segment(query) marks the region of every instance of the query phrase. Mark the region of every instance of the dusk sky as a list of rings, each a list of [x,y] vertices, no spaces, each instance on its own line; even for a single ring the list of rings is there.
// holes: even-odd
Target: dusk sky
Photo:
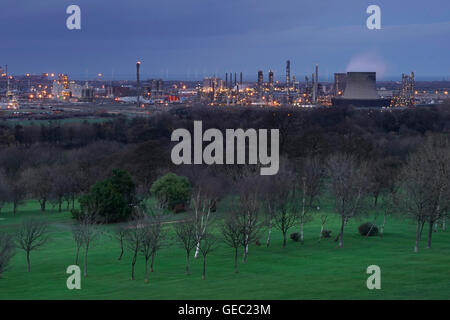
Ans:
[[[356,71],[377,71],[378,79],[401,79],[401,73],[415,71],[418,79],[440,79],[450,77],[450,0],[444,0],[380,0],[376,1],[354,0],[270,0],[167,0],[161,1],[129,0],[125,1],[105,0],[1,0],[0,21],[1,65],[8,64],[12,74],[52,72],[65,73],[76,79],[92,78],[102,72],[105,78],[133,78],[135,61],[141,60],[143,78],[158,77],[173,79],[198,79],[210,75],[224,76],[227,71],[244,72],[244,80],[255,80],[258,69],[264,70],[265,78],[270,68],[278,79],[284,75],[285,60],[291,59],[292,73],[299,80],[312,73],[315,64],[319,63],[319,73],[322,80],[331,80],[333,72]],[[81,7],[81,30],[67,30],[66,25],[66,7],[74,3]],[[366,8],[373,3],[381,7],[381,30],[368,30]]]

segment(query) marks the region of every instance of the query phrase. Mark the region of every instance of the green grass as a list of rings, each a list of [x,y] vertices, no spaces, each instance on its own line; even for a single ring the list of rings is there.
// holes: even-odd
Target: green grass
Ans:
[[[433,249],[425,249],[426,238],[422,240],[419,253],[413,254],[415,227],[410,221],[389,218],[384,237],[363,238],[357,232],[357,227],[362,221],[351,220],[346,227],[344,238],[344,248],[339,249],[333,238],[316,243],[321,221],[316,219],[308,223],[305,230],[306,240],[303,246],[289,240],[286,248],[281,249],[282,239],[280,232],[274,232],[271,247],[251,246],[247,263],[239,266],[239,274],[233,274],[233,250],[222,244],[208,256],[206,281],[201,279],[201,259],[192,261],[190,277],[184,274],[185,262],[184,252],[174,242],[173,225],[167,223],[168,236],[167,245],[156,255],[155,272],[150,275],[150,282],[145,285],[143,259],[139,258],[136,268],[136,281],[130,280],[130,254],[126,253],[121,262],[117,260],[119,250],[118,243],[106,233],[95,242],[89,253],[89,276],[82,279],[82,290],[67,290],[65,269],[74,262],[75,250],[70,228],[72,222],[69,212],[58,213],[54,210],[41,214],[35,201],[20,207],[17,217],[13,217],[10,206],[4,207],[0,216],[0,227],[2,231],[13,232],[26,216],[43,216],[51,223],[51,241],[42,250],[31,253],[31,272],[27,273],[24,251],[18,251],[11,263],[11,269],[5,273],[0,281],[0,299],[450,299],[450,232],[439,231],[433,235]],[[373,264],[381,266],[381,290],[368,290],[366,286],[366,268]],[[335,237],[340,222],[331,212],[331,207],[324,206],[321,213],[330,212],[330,217],[325,228],[332,229]]]

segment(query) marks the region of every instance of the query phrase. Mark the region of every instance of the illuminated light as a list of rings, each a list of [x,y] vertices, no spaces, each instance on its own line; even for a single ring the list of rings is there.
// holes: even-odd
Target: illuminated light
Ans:
[[[448,91],[444,91],[444,94],[447,95],[448,95]]]
[[[102,73],[98,73],[98,77],[102,77]]]

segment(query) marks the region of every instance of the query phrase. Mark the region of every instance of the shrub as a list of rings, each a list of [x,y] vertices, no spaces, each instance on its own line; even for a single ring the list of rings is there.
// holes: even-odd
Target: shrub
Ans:
[[[173,210],[176,206],[185,208],[184,207],[190,197],[191,191],[191,187],[189,181],[186,177],[180,176],[173,173],[168,173],[155,181],[152,185],[150,191],[156,198],[161,208],[165,208],[169,210]]]
[[[323,238],[330,238],[331,236],[332,231],[330,230],[323,230],[322,233]]]
[[[378,227],[374,224],[370,222],[366,222],[366,223],[361,224],[358,229],[359,233],[363,236],[374,236],[378,235]]]
[[[94,216],[98,222],[109,223],[122,221],[126,221],[131,216],[133,209],[137,204],[135,185],[129,173],[123,170],[114,170],[112,176],[103,181],[98,182],[91,187],[90,192],[79,199],[80,203],[81,212],[72,211],[72,216],[75,218],[79,218],[81,213]]]
[[[300,239],[300,234],[296,232],[295,233],[291,233],[290,236],[290,237],[294,242],[298,242]]]

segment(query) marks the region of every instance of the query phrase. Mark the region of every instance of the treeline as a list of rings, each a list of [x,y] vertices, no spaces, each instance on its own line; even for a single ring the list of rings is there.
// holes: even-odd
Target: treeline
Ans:
[[[450,112],[445,108],[414,109],[389,111],[341,109],[259,109],[255,108],[228,109],[182,108],[144,118],[130,118],[118,117],[110,121],[93,123],[85,122],[63,123],[54,120],[45,125],[0,126],[0,205],[8,202],[13,203],[14,213],[25,198],[40,200],[42,211],[46,210],[48,202],[61,209],[63,204],[72,206],[76,197],[87,192],[94,183],[105,178],[115,169],[123,169],[129,172],[137,185],[138,193],[145,197],[156,178],[170,171],[174,172],[180,169],[173,166],[170,159],[171,142],[170,137],[173,130],[179,128],[193,129],[193,120],[202,120],[204,130],[211,128],[225,129],[230,128],[276,128],[280,130],[280,152],[282,157],[293,161],[307,157],[317,157],[323,160],[332,154],[339,153],[351,155],[360,160],[369,160],[379,167],[380,176],[389,174],[403,165],[408,155],[423,143],[425,136],[433,133],[446,134],[450,128]],[[228,171],[232,170],[227,166],[222,166],[216,170]]]

